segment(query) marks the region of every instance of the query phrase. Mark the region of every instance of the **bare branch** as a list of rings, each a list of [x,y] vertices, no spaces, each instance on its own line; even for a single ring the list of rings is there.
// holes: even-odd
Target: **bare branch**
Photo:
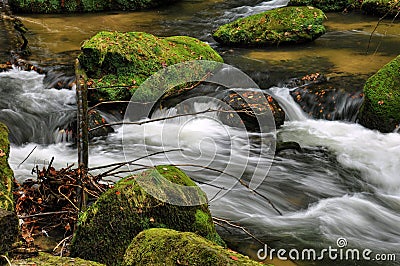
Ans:
[[[160,151],[156,152],[146,155],[140,157],[130,161],[125,162],[115,163],[107,165],[90,168],[89,171],[90,171],[107,168],[115,166],[120,166],[132,164],[132,163],[148,157],[164,153],[169,152],[179,151],[183,151],[183,149],[173,149],[165,151]]]
[[[398,6],[400,2],[397,2],[388,10],[386,14],[385,14],[381,17],[379,19],[375,27],[371,33],[369,39],[367,48],[366,53],[367,55],[369,52],[369,51],[373,35],[379,26],[382,21],[387,17],[394,8]],[[399,14],[400,10],[396,15],[392,21],[392,24],[396,18]]]
[[[221,226],[224,226],[219,223],[224,223],[235,228],[241,229],[244,232],[252,238],[258,242],[263,245],[265,245],[265,243],[256,237],[252,234],[245,228],[244,227],[233,223],[227,220],[213,216],[212,218],[214,222],[215,223]]]

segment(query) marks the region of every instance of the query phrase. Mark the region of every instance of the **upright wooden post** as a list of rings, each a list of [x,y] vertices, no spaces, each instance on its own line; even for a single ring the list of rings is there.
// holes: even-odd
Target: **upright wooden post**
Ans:
[[[86,85],[87,77],[85,71],[81,67],[78,59],[76,59],[75,67],[76,83],[76,90],[77,112],[77,137],[78,157],[78,161],[80,172],[80,179],[78,182],[79,187],[77,191],[78,199],[78,203],[80,210],[84,210],[86,208],[87,200],[87,195],[83,188],[86,179],[88,168],[88,156],[89,144],[88,121],[88,116],[87,83]]]

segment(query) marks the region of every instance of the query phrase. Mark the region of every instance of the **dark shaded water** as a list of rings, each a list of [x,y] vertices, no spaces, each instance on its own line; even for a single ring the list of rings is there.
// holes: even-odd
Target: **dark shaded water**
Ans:
[[[270,3],[258,1],[183,1],[175,6],[145,12],[72,15],[25,15],[19,16],[31,31],[28,36],[33,53],[33,60],[56,71],[69,72],[82,41],[101,30],[144,31],[164,36],[180,34],[194,36],[208,42],[221,53],[226,63],[233,65],[247,73],[264,89],[276,86],[270,90],[281,102],[290,120],[278,132],[277,137],[286,141],[296,141],[304,148],[304,152],[285,151],[274,158],[271,169],[262,171],[266,178],[257,191],[268,197],[284,215],[279,215],[263,198],[256,195],[227,176],[221,176],[209,171],[201,171],[188,167],[184,169],[198,180],[205,182],[215,181],[218,185],[231,188],[223,197],[216,197],[219,191],[209,186],[201,186],[209,195],[213,215],[241,224],[269,246],[276,248],[292,249],[337,247],[337,238],[346,238],[350,248],[370,249],[375,253],[397,253],[397,262],[384,262],[379,265],[399,265],[400,253],[400,175],[400,134],[383,134],[365,129],[354,123],[310,119],[293,100],[288,89],[281,86],[291,79],[311,73],[319,72],[329,77],[338,99],[334,104],[353,106],[353,101],[345,94],[361,92],[363,82],[373,73],[400,53],[400,24],[384,21],[372,39],[370,51],[366,54],[369,37],[378,19],[357,14],[328,14],[326,23],[328,33],[312,43],[298,46],[273,47],[261,49],[229,48],[218,45],[211,37],[211,31],[219,25],[235,18],[270,8]],[[208,117],[199,117],[184,123],[174,121],[136,126],[127,132],[116,126],[116,133],[104,139],[97,139],[91,145],[90,166],[99,165],[126,160],[124,154],[139,156],[146,151],[157,151],[163,148],[183,147],[186,153],[157,157],[143,163],[196,163],[234,171],[246,179],[254,173],[259,160],[258,147],[248,140],[258,136],[235,129],[227,129]],[[69,90],[58,91],[47,88],[43,75],[15,70],[0,74],[0,120],[8,124],[12,130],[11,140],[15,143],[12,147],[10,162],[17,177],[22,180],[31,176],[31,170],[34,165],[46,164],[55,155],[55,167],[63,167],[76,161],[76,150],[65,143],[59,142],[63,126],[74,117],[74,92]],[[241,251],[254,255],[263,246],[238,229],[230,232],[220,228],[224,236]],[[306,265],[376,265],[380,262],[327,260],[315,262],[305,261],[298,263]],[[203,102],[193,106],[194,111],[211,107]],[[37,147],[27,162],[17,166],[36,145]],[[317,110],[312,97],[306,105],[311,110]],[[166,111],[155,115],[166,116]],[[342,114],[351,113],[342,108]]]

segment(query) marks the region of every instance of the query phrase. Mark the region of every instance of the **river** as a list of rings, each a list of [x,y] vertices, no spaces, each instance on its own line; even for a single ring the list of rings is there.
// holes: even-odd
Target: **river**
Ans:
[[[282,5],[285,1],[264,2],[260,1],[185,0],[173,6],[148,11],[69,15],[20,15],[19,17],[30,30],[27,36],[33,53],[31,59],[51,71],[50,77],[31,72],[14,70],[0,74],[0,120],[10,126],[12,143],[10,163],[18,180],[34,178],[30,170],[36,165],[47,165],[54,155],[54,167],[64,167],[77,161],[76,150],[71,142],[66,141],[67,133],[61,129],[75,117],[75,92],[67,89],[59,90],[52,88],[52,81],[61,76],[70,77],[74,57],[83,41],[101,30],[144,31],[162,36],[177,35],[189,35],[210,43],[223,57],[226,63],[234,66],[251,76],[261,87],[277,97],[289,117],[277,134],[279,139],[298,142],[305,151],[301,153],[288,150],[276,155],[272,162],[265,158],[265,180],[256,190],[267,197],[282,214],[278,213],[265,199],[253,193],[230,177],[191,167],[184,168],[198,181],[214,183],[230,189],[222,194],[214,187],[200,184],[209,196],[212,214],[245,227],[255,236],[271,248],[292,250],[333,248],[345,251],[337,242],[338,238],[347,241],[347,248],[362,251],[368,249],[372,251],[371,259],[377,254],[397,254],[397,261],[332,260],[326,255],[324,260],[296,260],[298,265],[400,265],[400,134],[394,133],[384,134],[366,129],[351,121],[339,121],[317,120],[304,113],[290,95],[290,89],[281,86],[290,79],[317,72],[324,73],[333,79],[346,80],[341,88],[346,92],[361,93],[363,81],[400,53],[400,24],[383,20],[373,37],[367,54],[369,37],[379,19],[352,13],[348,14],[336,13],[328,14],[325,22],[328,32],[312,43],[295,46],[261,48],[228,48],[220,46],[211,38],[211,31],[220,25],[233,19]],[[231,128],[227,131],[211,117],[201,116],[183,123],[175,121],[159,122],[134,127],[128,134],[120,127],[115,127],[115,132],[107,137],[93,140],[90,146],[90,166],[124,161],[126,153],[139,157],[146,151],[158,151],[162,149],[183,148],[183,153],[166,153],[140,163],[167,163],[182,164],[194,162],[223,170],[229,167],[233,174],[241,175],[245,178],[252,175],[260,159],[260,145],[250,140],[258,135]],[[253,257],[263,246],[241,230],[218,228],[232,246]],[[195,111],[213,107],[212,103],[199,102],[192,105]],[[158,112],[155,116],[165,116],[174,109]],[[110,122],[118,118],[105,114]],[[34,148],[29,159],[21,163]],[[352,100],[345,98],[336,105]]]

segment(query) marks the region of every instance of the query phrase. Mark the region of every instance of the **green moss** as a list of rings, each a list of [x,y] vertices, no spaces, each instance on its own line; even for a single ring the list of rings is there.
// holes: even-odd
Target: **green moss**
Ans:
[[[360,5],[360,1],[356,0],[323,0],[325,1],[317,0],[290,0],[290,1],[287,6],[312,6],[320,9],[325,12],[338,12],[346,10],[351,9],[359,8],[361,4]]]
[[[257,262],[251,260],[247,257],[219,246],[210,241],[190,232],[180,232],[169,229],[149,229],[142,232],[136,237],[133,240],[126,251],[123,263],[124,266],[140,265],[218,265],[261,265]]]
[[[364,87],[364,101],[359,114],[359,122],[366,127],[379,130],[383,132],[392,132],[400,123],[400,55],[386,65],[375,74],[368,79]]]
[[[324,13],[320,10],[312,7],[283,7],[244,18],[239,19],[231,23],[221,26],[214,32],[213,36],[219,43],[230,45],[247,46],[251,45],[256,46],[275,45],[285,43],[300,43],[314,40],[326,32],[325,28],[322,24],[325,17]]]
[[[82,66],[95,83],[91,86],[98,88],[90,97],[92,101],[113,100],[129,100],[131,96],[142,83],[149,77],[164,67],[185,61],[202,59],[223,62],[222,58],[207,44],[197,39],[185,36],[177,36],[161,38],[153,35],[141,32],[129,32],[125,33],[117,32],[99,32],[94,36],[83,44],[81,48],[82,52],[79,57]]]
[[[381,16],[386,15],[390,17],[394,17],[398,15],[398,13],[400,10],[400,5],[398,1],[396,0],[364,0],[362,3],[361,8],[365,13],[373,15]]]
[[[11,211],[14,211],[14,204],[12,192],[13,190],[13,172],[10,167],[8,163],[8,159],[10,150],[10,145],[8,137],[8,132],[9,132],[7,128],[4,124],[0,123],[0,208]]]
[[[174,197],[178,195],[182,201],[190,201],[197,196],[197,201],[201,200],[206,201],[206,196],[186,174],[176,167],[168,166],[158,166],[153,170],[144,171],[139,175],[126,178],[117,183],[114,188],[106,192],[79,218],[78,227],[72,241],[71,252],[72,256],[98,261],[110,265],[119,265],[122,261],[126,249],[134,237],[140,232],[149,228],[170,228],[182,231],[189,231],[194,232],[216,243],[223,244],[223,242],[215,230],[207,204],[195,206],[180,206],[169,204],[159,199],[166,195]],[[193,187],[198,189],[198,195],[183,195],[183,190],[170,188],[158,179],[160,173],[167,180],[185,187]],[[152,180],[153,189],[146,186],[146,191],[143,187],[145,180]],[[151,196],[157,194],[157,198]]]
[[[38,256],[27,259],[23,259],[15,260],[12,261],[12,265],[18,266],[19,265],[26,265],[49,266],[60,265],[67,266],[71,265],[80,266],[100,266],[105,265],[95,262],[81,259],[77,258],[64,257],[54,256],[50,254],[42,252],[40,252]]]
[[[0,208],[0,255],[3,255],[8,253],[12,248],[13,243],[14,243],[19,235],[19,220],[15,212],[6,211],[6,210]],[[4,262],[0,257],[0,266]]]
[[[195,220],[194,225],[195,231],[202,232],[209,232],[211,233],[206,236],[207,239],[211,240],[215,243],[220,244],[218,245],[224,246],[225,244],[218,234],[214,234],[213,232],[214,228],[214,224],[213,223],[212,218],[208,212],[204,212],[203,210],[199,209],[198,209],[195,214]]]

